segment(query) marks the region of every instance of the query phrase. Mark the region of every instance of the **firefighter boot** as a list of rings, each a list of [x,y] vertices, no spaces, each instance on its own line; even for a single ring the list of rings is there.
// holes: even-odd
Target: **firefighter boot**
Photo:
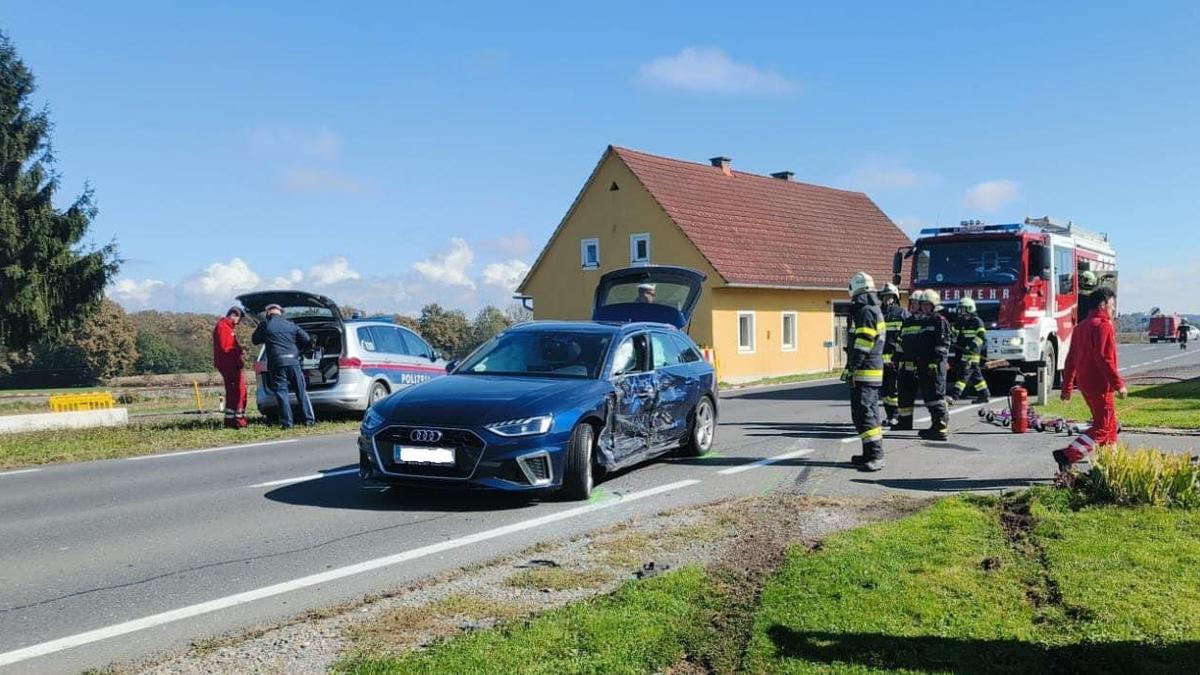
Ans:
[[[913,428],[913,415],[909,413],[907,414],[900,414],[890,428],[894,431],[911,431]]]
[[[946,409],[941,408],[934,408],[930,410],[931,418],[931,425],[929,429],[921,430],[918,434],[920,438],[927,440],[942,441],[948,440],[949,436],[949,432]]]

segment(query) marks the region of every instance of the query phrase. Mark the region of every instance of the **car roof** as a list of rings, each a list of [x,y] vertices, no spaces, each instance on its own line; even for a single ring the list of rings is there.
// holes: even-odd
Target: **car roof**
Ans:
[[[655,329],[673,332],[679,332],[675,327],[669,324],[650,322],[633,322],[627,323],[613,322],[540,320],[521,323],[508,328],[508,332],[541,331],[588,332],[613,334],[632,332],[638,330]]]

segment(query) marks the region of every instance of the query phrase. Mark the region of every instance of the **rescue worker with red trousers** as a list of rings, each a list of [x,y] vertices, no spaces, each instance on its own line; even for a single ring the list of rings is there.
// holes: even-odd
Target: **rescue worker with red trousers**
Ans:
[[[910,307],[912,312],[902,321],[899,340],[896,344],[893,359],[897,375],[898,404],[896,421],[890,425],[894,431],[913,430],[914,405],[919,386],[916,371],[915,359],[918,352],[918,345],[924,317],[922,313],[924,291],[917,290],[910,295]]]
[[[898,368],[895,362],[895,354],[904,320],[910,315],[899,303],[899,290],[893,283],[887,283],[879,293],[882,311],[887,328],[883,357],[884,365],[884,376],[881,394],[886,417],[885,423],[890,427],[897,422],[899,402]]]
[[[986,343],[986,327],[976,312],[976,304],[973,298],[967,297],[961,300],[957,309],[954,329],[958,357],[954,370],[953,399],[959,399],[968,387],[974,395],[973,404],[986,403],[991,399],[987,383],[983,375],[981,364],[983,351]]]
[[[213,331],[213,364],[223,379],[225,392],[224,415],[224,427],[238,429],[247,427],[245,412],[247,401],[247,390],[243,372],[243,350],[238,341],[236,334],[236,328],[242,317],[242,311],[235,306],[227,311],[226,315],[217,321]]]
[[[1085,321],[1075,327],[1066,359],[1062,382],[1061,397],[1062,401],[1070,401],[1076,384],[1083,395],[1092,415],[1091,428],[1074,438],[1067,448],[1053,451],[1053,457],[1060,472],[1069,470],[1071,466],[1089,456],[1097,446],[1117,443],[1118,431],[1114,397],[1125,398],[1127,394],[1125,383],[1119,374],[1115,333],[1112,319],[1115,314],[1115,293],[1110,287],[1102,286],[1092,292],[1094,308]]]
[[[884,468],[883,435],[879,412],[879,391],[884,378],[883,354],[887,330],[872,277],[864,271],[854,274],[848,286],[853,305],[847,350],[847,364],[841,379],[851,385],[851,409],[853,422],[862,444],[862,454],[851,457],[851,462],[863,471],[878,471]]]

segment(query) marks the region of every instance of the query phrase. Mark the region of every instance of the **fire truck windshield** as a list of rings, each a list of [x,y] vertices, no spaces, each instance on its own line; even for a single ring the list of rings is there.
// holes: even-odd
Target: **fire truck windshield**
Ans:
[[[1013,283],[1021,278],[1021,250],[1019,241],[1010,239],[998,240],[951,241],[941,242],[932,241],[921,243],[915,255],[915,284],[927,284],[965,285],[980,284],[1004,285]]]

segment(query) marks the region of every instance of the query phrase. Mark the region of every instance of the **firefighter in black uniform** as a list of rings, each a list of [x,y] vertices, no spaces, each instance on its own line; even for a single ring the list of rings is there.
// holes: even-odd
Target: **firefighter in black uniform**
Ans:
[[[951,330],[950,324],[940,312],[940,296],[935,290],[927,290],[922,299],[923,316],[915,361],[919,387],[931,420],[930,428],[920,431],[919,435],[922,439],[943,441],[949,438],[948,412],[946,400],[946,387]]]
[[[879,412],[879,390],[883,382],[883,354],[887,328],[879,303],[872,276],[860,271],[850,281],[849,292],[853,301],[852,320],[847,348],[847,364],[841,379],[852,385],[851,402],[853,424],[862,442],[862,454],[851,457],[851,462],[864,471],[878,471],[884,467],[883,452],[883,434]]]
[[[910,315],[899,303],[899,290],[894,284],[887,283],[879,293],[882,310],[887,328],[883,357],[884,365],[884,376],[881,394],[886,415],[886,425],[891,426],[896,425],[899,405],[898,369],[895,360],[895,354],[904,320]]]
[[[922,312],[924,291],[913,291],[910,297],[910,305],[913,310],[902,322],[899,339],[896,344],[893,359],[897,374],[898,405],[896,422],[891,425],[892,430],[903,431],[913,429],[914,404],[919,387],[915,359],[919,349],[919,341],[924,318]]]
[[[987,403],[990,398],[990,393],[982,372],[982,357],[986,341],[986,327],[976,312],[976,304],[973,298],[967,297],[961,300],[958,306],[954,328],[956,351],[958,356],[954,371],[953,400],[960,398],[969,386],[975,397],[973,403]]]

